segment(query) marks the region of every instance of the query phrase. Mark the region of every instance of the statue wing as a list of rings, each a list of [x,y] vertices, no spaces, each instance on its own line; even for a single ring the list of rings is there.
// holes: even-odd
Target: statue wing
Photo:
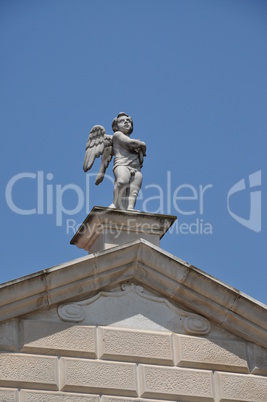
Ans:
[[[96,179],[96,184],[102,183],[104,176],[105,172],[112,158],[113,154],[113,149],[112,144],[113,146],[112,136],[106,135],[104,127],[99,125],[95,125],[91,130],[86,144],[86,149],[83,166],[83,170],[86,172],[91,169],[96,158],[102,155],[101,164],[99,172]]]
[[[104,178],[105,172],[113,156],[113,143],[112,136],[110,135],[105,135],[104,144],[104,151],[102,155],[101,162],[101,164],[99,172],[96,178],[95,184],[97,185],[101,183],[102,182]]]
[[[86,149],[84,161],[83,166],[83,170],[86,172],[91,169],[96,157],[97,158],[104,153],[104,145],[105,131],[104,127],[100,126],[101,125],[96,125],[91,129],[86,145]]]

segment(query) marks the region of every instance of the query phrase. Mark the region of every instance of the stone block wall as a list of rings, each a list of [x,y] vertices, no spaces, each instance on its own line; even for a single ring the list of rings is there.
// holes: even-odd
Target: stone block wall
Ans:
[[[131,402],[138,401],[149,402],[158,400],[186,402],[210,401],[219,402],[267,402],[267,350],[251,343],[230,339],[222,339],[182,335],[166,332],[146,331],[108,327],[83,326],[37,320],[13,320],[0,326],[0,402]]]

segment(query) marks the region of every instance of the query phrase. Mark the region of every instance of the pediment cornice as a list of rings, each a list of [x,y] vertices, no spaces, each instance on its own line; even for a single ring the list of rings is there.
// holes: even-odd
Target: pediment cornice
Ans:
[[[170,301],[178,304],[191,312],[199,314],[232,333],[267,348],[267,307],[242,293],[152,244],[141,239],[81,258],[2,285],[0,289],[0,320],[4,321],[47,308],[71,301],[79,301],[95,295],[99,292],[127,281],[134,281],[158,293]]]

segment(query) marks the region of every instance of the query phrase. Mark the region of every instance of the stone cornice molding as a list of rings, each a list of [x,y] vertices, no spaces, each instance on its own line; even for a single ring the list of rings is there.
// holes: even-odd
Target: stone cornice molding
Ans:
[[[225,329],[247,340],[267,348],[267,307],[255,300],[157,247],[143,239],[122,245],[63,264],[53,268],[47,269],[14,281],[9,282],[0,286],[0,321],[16,318],[35,311],[71,301],[81,300],[95,295],[100,291],[127,281],[133,280],[159,293],[170,301],[172,300],[188,310],[201,315]]]

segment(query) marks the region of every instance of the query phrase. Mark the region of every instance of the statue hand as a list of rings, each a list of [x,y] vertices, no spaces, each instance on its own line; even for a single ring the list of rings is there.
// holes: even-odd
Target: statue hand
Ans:
[[[142,142],[141,140],[140,145],[140,146],[144,155],[145,157],[146,155],[146,146],[145,142]]]

